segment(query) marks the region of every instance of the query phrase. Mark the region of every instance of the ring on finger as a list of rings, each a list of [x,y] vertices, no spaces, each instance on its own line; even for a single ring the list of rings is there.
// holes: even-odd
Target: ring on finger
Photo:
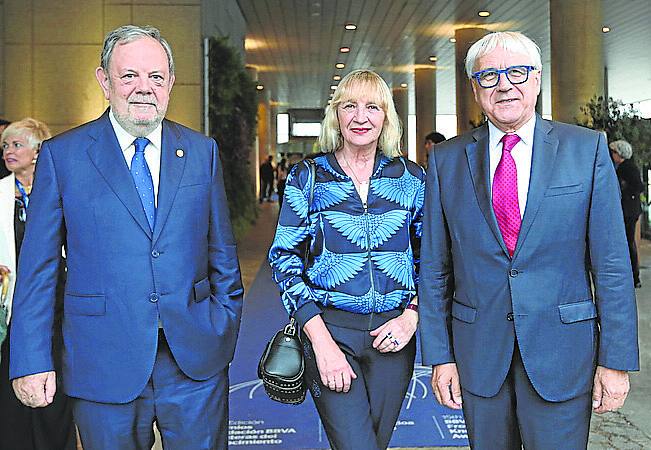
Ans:
[[[399,341],[398,340],[394,338],[392,342],[396,347],[400,345]]]

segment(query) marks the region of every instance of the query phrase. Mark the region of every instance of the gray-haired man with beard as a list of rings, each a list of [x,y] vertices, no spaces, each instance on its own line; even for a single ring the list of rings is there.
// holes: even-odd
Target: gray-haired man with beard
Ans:
[[[122,26],[107,35],[96,77],[111,107],[98,119],[43,143],[30,202],[30,213],[19,265],[12,320],[10,372],[18,398],[29,407],[44,407],[52,401],[56,384],[51,352],[51,336],[58,262],[62,245],[66,246],[68,274],[65,290],[63,330],[65,345],[62,374],[66,393],[74,399],[74,414],[85,449],[139,449],[153,446],[152,422],[158,425],[165,449],[223,449],[227,447],[228,364],[232,358],[240,320],[242,291],[241,279],[224,190],[221,165],[215,141],[164,118],[175,77],[171,48],[155,27]]]

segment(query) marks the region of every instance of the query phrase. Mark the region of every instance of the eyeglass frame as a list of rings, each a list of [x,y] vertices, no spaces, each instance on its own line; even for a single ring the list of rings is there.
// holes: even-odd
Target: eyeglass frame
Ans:
[[[508,67],[504,69],[488,68],[474,73],[470,76],[477,82],[477,84],[481,87],[485,89],[489,89],[499,85],[501,74],[505,74],[506,78],[512,85],[516,85],[525,83],[528,81],[530,72],[538,69],[534,66],[530,65],[514,65]],[[514,82],[509,78],[508,71],[515,68],[524,68],[528,71],[526,73],[526,78],[522,81]],[[489,86],[485,86],[481,84],[480,79],[480,75],[484,73],[490,71],[497,72],[497,76],[495,84]]]

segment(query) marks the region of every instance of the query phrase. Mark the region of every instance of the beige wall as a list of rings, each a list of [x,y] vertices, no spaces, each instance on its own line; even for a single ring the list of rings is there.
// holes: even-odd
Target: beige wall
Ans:
[[[202,71],[201,0],[56,0],[0,0],[0,76],[0,114],[13,121],[30,115],[48,123],[55,134],[95,118],[108,106],[93,75],[98,65],[103,39],[107,32],[122,24],[152,25],[158,27],[173,49],[176,67],[176,80],[167,117],[201,131],[202,115]]]

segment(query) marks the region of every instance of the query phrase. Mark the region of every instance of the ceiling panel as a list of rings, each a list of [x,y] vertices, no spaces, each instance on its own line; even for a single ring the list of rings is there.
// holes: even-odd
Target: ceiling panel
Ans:
[[[247,63],[258,68],[258,76],[281,111],[287,108],[318,108],[326,105],[334,73],[344,74],[355,68],[371,68],[377,70],[393,88],[408,82],[413,105],[413,72],[415,65],[429,64],[429,55],[437,55],[437,112],[451,114],[455,113],[454,46],[449,40],[456,28],[472,26],[484,27],[490,30],[519,30],[534,39],[541,49],[544,64],[550,63],[549,16],[549,2],[544,0],[364,0],[237,0],[248,27],[246,57]],[[628,102],[651,98],[651,0],[602,0],[604,21],[613,30],[604,36],[604,62],[608,67],[610,95]],[[549,71],[543,73],[543,113],[551,111]],[[488,18],[480,18],[477,14],[479,6],[492,12]],[[343,26],[349,22],[357,24],[357,31],[346,31]],[[349,54],[338,53],[342,45],[352,48]],[[338,70],[334,67],[337,62],[346,63],[346,69]]]

